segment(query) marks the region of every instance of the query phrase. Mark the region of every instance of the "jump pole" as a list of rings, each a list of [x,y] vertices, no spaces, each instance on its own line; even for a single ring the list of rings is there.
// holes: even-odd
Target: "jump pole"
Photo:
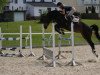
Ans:
[[[52,62],[49,64],[53,67],[56,67],[56,63],[55,52],[55,32],[54,23],[52,23],[52,35],[51,33],[52,37],[52,49],[51,51],[49,49],[50,53],[52,50],[52,58],[51,56],[52,59]],[[45,30],[42,24],[42,39],[43,37],[42,41],[43,49],[45,50],[46,49],[45,44]],[[44,61],[46,58],[45,53],[44,51],[42,57],[41,57],[38,59],[43,58]]]
[[[53,64],[53,67],[56,67],[56,60],[55,56],[56,58],[55,53],[55,32],[54,23],[52,23],[52,37],[53,45],[52,43],[53,49],[53,62],[52,60]]]
[[[24,57],[24,55],[22,53],[22,24],[20,27],[20,46],[19,53],[18,57]]]
[[[30,36],[30,55],[28,56],[35,56],[35,55],[32,51],[32,30],[31,26],[29,26],[29,30]]]
[[[45,30],[43,24],[42,25],[42,41],[43,51],[43,55],[40,57],[38,58],[41,59],[46,60],[47,56],[44,54],[46,54],[44,50],[49,50],[50,52],[50,49],[47,49],[45,44],[46,44],[45,42],[46,38],[45,37],[46,33],[45,35]]]
[[[0,40],[0,54],[4,54],[1,49],[2,47],[2,40]],[[0,38],[2,38],[1,26],[0,29]]]
[[[0,40],[0,50],[2,47],[2,40]],[[1,26],[0,29],[0,38],[2,38]]]
[[[72,21],[71,24],[71,38],[72,50],[72,60],[66,65],[76,66],[77,65],[81,65],[81,64],[75,61],[75,55],[76,53],[74,47],[74,25]]]
[[[72,21],[71,23],[71,42],[72,46],[71,44],[72,48],[72,59],[67,65],[75,66],[76,64],[75,59],[75,55],[74,42],[74,26]]]
[[[72,64],[70,65],[75,66],[76,65],[75,60],[75,55],[74,42],[74,26],[72,21],[71,23],[71,36],[72,40],[71,38],[72,46]]]
[[[44,35],[45,31],[42,23],[42,45],[44,49],[45,45],[45,33]],[[46,58],[44,52],[43,53],[43,57],[42,55],[44,61]]]

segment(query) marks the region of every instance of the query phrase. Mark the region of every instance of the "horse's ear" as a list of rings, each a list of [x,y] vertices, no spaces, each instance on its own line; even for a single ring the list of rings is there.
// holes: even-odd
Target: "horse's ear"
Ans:
[[[46,16],[47,14],[48,13],[45,13],[41,14],[41,16]]]
[[[47,11],[43,11],[43,14],[46,15],[47,15],[48,12]]]
[[[36,23],[40,24],[43,22],[39,21]]]

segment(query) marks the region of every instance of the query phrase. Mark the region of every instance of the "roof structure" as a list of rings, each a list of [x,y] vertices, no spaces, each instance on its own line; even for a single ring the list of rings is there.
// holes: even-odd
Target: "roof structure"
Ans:
[[[57,7],[55,3],[51,2],[28,2],[28,4],[29,4],[36,7]]]

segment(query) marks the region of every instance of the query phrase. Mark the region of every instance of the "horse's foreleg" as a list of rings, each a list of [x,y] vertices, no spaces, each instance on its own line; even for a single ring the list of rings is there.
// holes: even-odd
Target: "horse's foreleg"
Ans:
[[[64,34],[64,29],[60,28],[62,29],[60,29],[62,34],[64,35],[65,33]]]
[[[55,31],[57,31],[60,35],[61,33],[60,28],[56,23],[55,27]]]
[[[94,44],[91,39],[91,35],[89,36],[88,34],[87,36],[82,34],[84,38],[88,43],[91,47],[92,48],[92,52],[97,58],[98,56],[96,53]]]
[[[64,34],[64,30],[60,28],[58,24],[56,24],[55,27],[55,31],[56,31],[60,34]]]

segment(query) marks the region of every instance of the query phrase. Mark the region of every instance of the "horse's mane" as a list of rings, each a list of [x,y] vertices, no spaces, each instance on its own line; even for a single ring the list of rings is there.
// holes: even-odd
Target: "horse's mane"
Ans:
[[[60,13],[61,12],[57,10],[53,10],[45,14],[41,14],[40,19],[41,24],[42,23],[46,23],[52,21],[56,21],[54,20],[64,23],[65,19],[64,15]]]
[[[50,18],[48,19],[56,20],[54,19],[59,19],[61,22],[61,19],[65,20],[65,19],[64,15],[60,13],[61,12],[57,10],[53,10],[49,12],[48,11],[47,16]]]
[[[49,14],[53,14],[59,16],[57,15],[61,16],[65,16],[59,12],[61,11],[55,10],[53,10],[49,12],[48,11],[47,16]]]
[[[51,12],[55,13],[59,13],[59,14],[61,13],[57,10],[52,10]]]

